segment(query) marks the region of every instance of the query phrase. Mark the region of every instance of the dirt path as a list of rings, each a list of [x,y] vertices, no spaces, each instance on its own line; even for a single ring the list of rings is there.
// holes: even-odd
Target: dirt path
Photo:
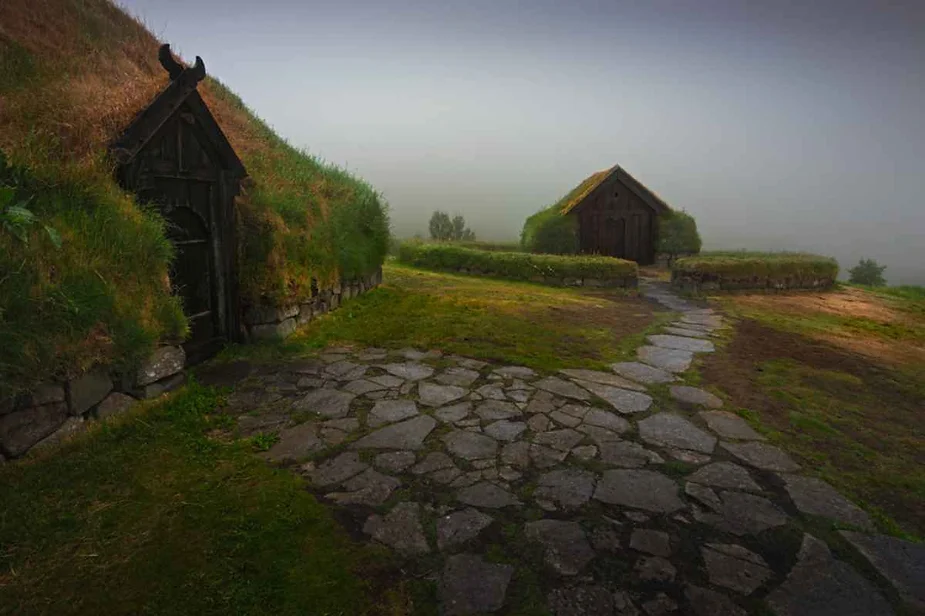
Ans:
[[[236,415],[241,434],[278,433],[280,439],[263,455],[303,476],[313,492],[340,509],[357,535],[389,546],[406,561],[410,577],[435,581],[442,615],[483,613],[580,615],[685,614],[715,616],[757,613],[859,615],[891,614],[901,599],[923,606],[922,547],[857,532],[834,532],[832,524],[867,532],[874,528],[869,516],[823,482],[801,475],[799,466],[782,451],[770,445],[741,418],[720,409],[724,402],[709,392],[683,385],[681,378],[697,353],[713,353],[712,332],[724,326],[722,315],[677,298],[661,283],[644,284],[643,293],[680,316],[638,351],[639,361],[615,364],[611,373],[569,369],[553,375],[430,351],[330,348],[316,358],[267,367],[241,362],[210,367],[200,375],[204,383],[237,384],[225,411]]]

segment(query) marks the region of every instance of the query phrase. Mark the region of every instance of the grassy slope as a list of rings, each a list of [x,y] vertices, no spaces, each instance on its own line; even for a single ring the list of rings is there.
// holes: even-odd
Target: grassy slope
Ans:
[[[799,278],[828,278],[834,281],[838,274],[838,263],[832,258],[807,253],[731,251],[702,252],[697,256],[681,258],[675,261],[672,268],[674,272],[701,278],[719,277],[732,279],[757,277],[770,279]]]
[[[4,513],[0,520],[0,614],[320,614],[341,615],[390,613],[370,581],[381,576],[387,563],[381,551],[352,543],[341,528],[290,472],[273,470],[255,456],[248,441],[229,444],[207,438],[205,433],[225,425],[227,416],[211,414],[218,399],[213,391],[192,385],[169,400],[138,409],[114,425],[110,425],[45,456],[0,467],[0,496]]]
[[[746,321],[740,325],[738,336],[720,356],[706,364],[705,379],[731,396],[733,402],[773,440],[795,454],[802,463],[873,512],[883,530],[901,536],[925,538],[925,433],[922,429],[921,409],[925,407],[925,389],[921,376],[925,371],[925,298],[921,288],[870,291],[847,287],[831,293],[782,296],[726,296],[721,299],[725,308]]]
[[[39,380],[65,376],[66,367],[77,373],[97,362],[118,363],[146,353],[157,339],[183,336],[185,327],[178,302],[170,296],[167,271],[171,253],[156,213],[141,208],[115,185],[105,147],[166,84],[166,74],[156,61],[158,41],[142,26],[106,0],[8,0],[0,4],[0,150],[29,177],[20,183],[23,173],[5,174],[0,183],[14,186],[42,224],[34,225],[27,245],[0,229],[0,396]],[[240,100],[212,79],[199,86],[202,94],[252,176],[238,205],[242,231],[241,288],[244,302],[282,303],[308,294],[312,277],[323,283],[369,271],[380,264],[387,248],[387,216],[377,194],[366,184],[289,146],[243,106]],[[40,225],[55,227],[64,239],[61,250],[53,249]]]
[[[510,282],[424,271],[398,264],[387,264],[384,270],[385,280],[382,287],[347,304],[340,310],[308,326],[284,344],[283,352],[298,353],[336,343],[347,343],[390,348],[414,347],[426,349],[435,348],[451,353],[550,370],[571,367],[606,368],[608,364],[625,359],[642,340],[645,332],[661,319],[644,301],[620,293],[546,287],[528,283]],[[276,353],[280,347],[266,346],[254,348],[242,347],[229,353]]]

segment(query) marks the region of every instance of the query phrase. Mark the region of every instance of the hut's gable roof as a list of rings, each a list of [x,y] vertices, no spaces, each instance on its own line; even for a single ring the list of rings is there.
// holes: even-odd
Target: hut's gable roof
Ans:
[[[556,208],[563,215],[567,214],[579,207],[592,192],[613,175],[659,215],[671,211],[670,206],[649,189],[618,165],[616,165],[608,169],[597,172],[588,177],[556,204]]]

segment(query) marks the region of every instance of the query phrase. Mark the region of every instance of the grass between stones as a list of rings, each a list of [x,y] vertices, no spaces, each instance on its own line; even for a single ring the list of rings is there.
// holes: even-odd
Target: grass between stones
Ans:
[[[411,591],[403,584],[394,584],[385,550],[355,543],[291,473],[271,468],[253,454],[251,439],[232,443],[214,441],[205,434],[228,426],[224,416],[211,414],[219,398],[213,390],[192,385],[163,402],[146,405],[123,420],[104,426],[58,450],[25,461],[0,467],[0,547],[0,613],[134,614],[366,614],[403,613]]]
[[[910,539],[925,538],[925,432],[921,420],[921,409],[925,407],[925,386],[921,378],[925,364],[925,353],[918,335],[892,336],[899,326],[914,333],[925,325],[921,299],[876,294],[856,288],[845,288],[830,294],[799,294],[787,296],[761,296],[760,306],[754,295],[735,296],[722,301],[741,317],[731,341],[713,357],[704,358],[701,381],[724,392],[724,397],[772,441],[792,453],[805,470],[822,478],[870,512],[883,532]],[[846,327],[847,322],[865,322],[865,327]]]
[[[274,356],[306,353],[330,344],[356,344],[370,347],[440,349],[445,352],[546,370],[578,367],[604,369],[611,363],[632,357],[635,349],[669,314],[654,312],[650,304],[631,293],[598,290],[554,288],[528,283],[512,282],[426,271],[391,263],[384,267],[384,284],[376,290],[347,302],[339,309],[312,323],[284,343],[231,349],[226,355]]]

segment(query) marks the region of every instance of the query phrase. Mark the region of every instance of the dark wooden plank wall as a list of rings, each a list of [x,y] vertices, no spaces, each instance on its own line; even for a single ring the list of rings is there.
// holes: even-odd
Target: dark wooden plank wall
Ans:
[[[591,193],[581,205],[576,208],[579,221],[579,237],[581,252],[606,255],[633,260],[643,265],[654,263],[657,222],[655,213],[634,193],[616,178],[610,178]]]

